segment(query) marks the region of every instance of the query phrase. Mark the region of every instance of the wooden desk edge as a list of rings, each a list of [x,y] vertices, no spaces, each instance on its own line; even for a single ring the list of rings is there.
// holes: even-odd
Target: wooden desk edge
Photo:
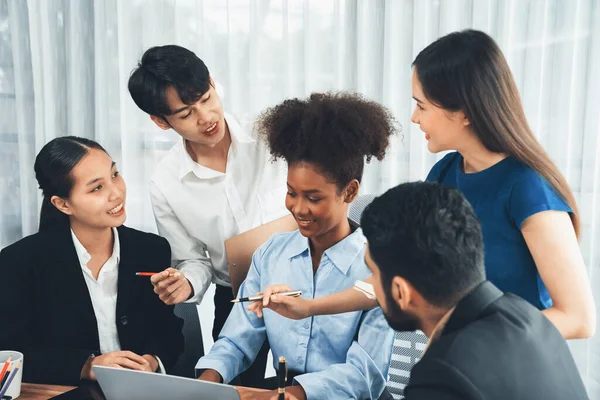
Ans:
[[[73,386],[49,385],[42,384],[22,383],[20,396],[16,399],[21,400],[46,400],[52,397],[57,396],[61,394],[76,388]]]
[[[77,387],[73,386],[49,385],[42,384],[22,383],[21,389],[21,393],[17,400],[46,400],[52,397],[57,396],[68,391],[75,389]],[[267,390],[251,388],[247,388],[253,391],[260,392],[264,392]]]

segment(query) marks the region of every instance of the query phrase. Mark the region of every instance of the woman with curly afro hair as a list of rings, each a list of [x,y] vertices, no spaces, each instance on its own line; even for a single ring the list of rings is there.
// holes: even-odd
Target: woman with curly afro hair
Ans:
[[[313,264],[316,271],[323,251],[350,233],[350,226],[346,216],[349,203],[356,197],[362,177],[365,161],[369,162],[374,157],[382,161],[389,144],[389,137],[394,131],[393,119],[388,111],[379,104],[349,93],[329,94],[314,93],[307,100],[291,99],[264,112],[256,125],[258,133],[266,139],[274,159],[283,158],[288,165],[288,189],[286,205],[296,220],[303,235],[311,239]]]
[[[389,145],[390,136],[395,133],[395,124],[390,112],[377,103],[351,93],[312,94],[308,99],[291,99],[265,111],[256,124],[257,133],[267,141],[273,159],[284,159],[288,165],[286,206],[297,222],[300,229],[293,232],[275,234],[255,252],[247,278],[240,288],[239,297],[251,296],[271,285],[286,281],[302,292],[301,297],[307,299],[325,296],[352,287],[355,281],[367,278],[371,274],[364,262],[366,241],[360,228],[352,224],[347,217],[348,205],[357,197],[365,163],[374,158],[382,160]],[[258,315],[237,303],[210,353],[198,362],[197,369],[204,369],[200,379],[228,382],[250,365],[267,336],[275,359],[286,357],[289,370],[287,392],[300,399],[337,398],[372,399],[391,397],[385,388],[394,335],[379,308],[336,315],[326,315],[303,320],[292,320],[270,311]],[[265,392],[266,399],[277,392]],[[267,380],[265,387],[275,389]]]

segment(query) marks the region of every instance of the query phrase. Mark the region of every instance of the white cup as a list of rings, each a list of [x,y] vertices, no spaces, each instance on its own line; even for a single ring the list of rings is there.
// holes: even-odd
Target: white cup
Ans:
[[[13,397],[11,399],[16,399],[20,395],[21,389],[22,376],[23,366],[23,354],[19,352],[15,351],[5,350],[7,351],[0,351],[0,371],[1,371],[5,363],[10,356],[12,356],[11,364],[12,366],[11,372],[16,368],[21,360],[21,365],[16,375],[13,379],[8,389],[4,395]],[[7,373],[8,376],[8,370]]]

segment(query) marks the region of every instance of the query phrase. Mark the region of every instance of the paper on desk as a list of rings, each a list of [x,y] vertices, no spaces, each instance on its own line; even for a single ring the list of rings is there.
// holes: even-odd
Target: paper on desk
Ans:
[[[358,280],[355,282],[354,289],[355,289],[361,292],[368,298],[375,301],[376,297],[374,291],[373,285],[367,283],[363,281]]]

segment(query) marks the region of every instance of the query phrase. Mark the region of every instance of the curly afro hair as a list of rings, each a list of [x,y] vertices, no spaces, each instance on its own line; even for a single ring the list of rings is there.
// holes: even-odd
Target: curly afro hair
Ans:
[[[297,98],[286,100],[282,103],[264,111],[256,122],[255,128],[260,136],[265,138],[269,146],[273,159],[284,158],[289,165],[306,162],[314,165],[333,183],[337,184],[340,191],[353,179],[361,181],[365,159],[368,163],[373,157],[382,160],[388,147],[390,136],[396,133],[395,121],[389,110],[376,102],[366,99],[359,94],[341,92],[339,93],[312,93],[308,99],[302,100]]]

